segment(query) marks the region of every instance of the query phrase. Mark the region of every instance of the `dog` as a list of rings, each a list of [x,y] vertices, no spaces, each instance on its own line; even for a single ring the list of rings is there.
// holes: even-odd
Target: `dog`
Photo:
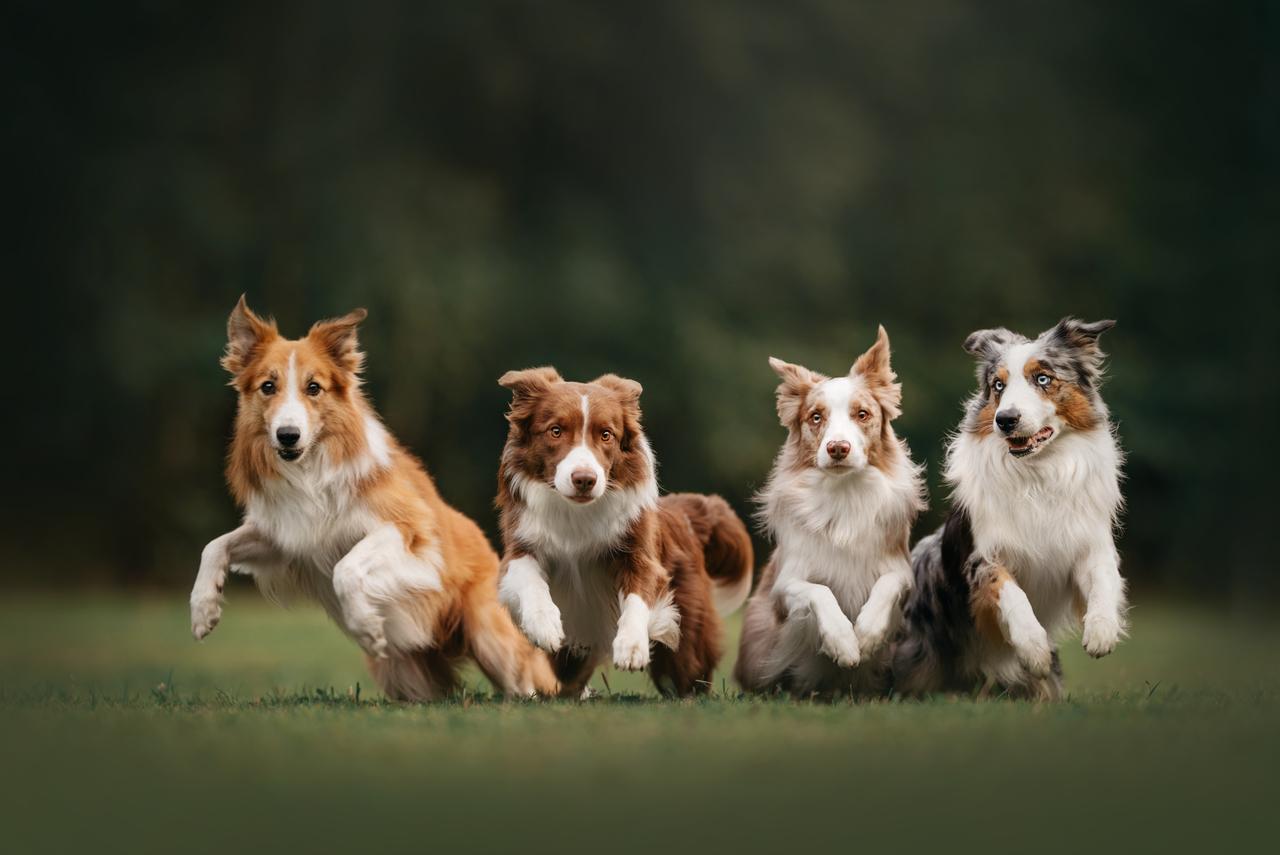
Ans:
[[[906,631],[894,655],[895,688],[902,692],[997,690],[1018,696],[1054,699],[1062,694],[1062,672],[1054,642],[1083,616],[1082,646],[1093,657],[1109,655],[1126,632],[1126,595],[1113,536],[1122,506],[1120,446],[1099,391],[1104,357],[1097,341],[1115,322],[1086,323],[1068,317],[1033,340],[1001,328],[975,332],[965,340],[964,349],[977,358],[978,387],[947,453],[946,479],[953,489],[953,508],[942,529],[918,542],[912,557],[916,585],[906,607]]]
[[[458,660],[470,655],[499,691],[515,696],[555,695],[559,688],[548,658],[525,639],[497,599],[497,556],[477,525],[444,502],[422,464],[395,441],[362,394],[360,376],[365,356],[358,350],[357,327],[367,314],[363,309],[313,325],[304,339],[282,338],[274,321],[256,316],[241,297],[228,322],[228,342],[222,362],[238,392],[238,411],[227,466],[228,485],[244,512],[242,525],[205,546],[190,601],[192,633],[200,641],[220,622],[222,591],[228,571],[250,575],[267,598],[281,602],[300,596],[314,600],[364,649],[372,677],[390,700],[431,701],[456,690]]]
[[[913,582],[908,556],[911,525],[925,506],[921,468],[912,462],[907,445],[895,435],[891,422],[901,413],[901,387],[890,365],[890,343],[882,326],[875,343],[858,358],[846,376],[830,378],[772,357],[768,363],[782,380],[777,390],[777,415],[789,433],[759,498],[761,520],[777,545],[746,610],[735,677],[750,692],[788,691],[795,695],[875,695],[887,689],[889,671],[889,640],[900,622],[902,603]]]
[[[661,695],[682,697],[706,692],[722,652],[721,618],[742,606],[752,581],[753,549],[747,528],[722,497],[688,494],[659,495],[654,456],[641,425],[641,384],[609,373],[588,383],[565,382],[553,367],[507,372],[498,383],[511,391],[508,435],[501,458],[497,499],[504,545],[499,595],[529,639],[550,654],[565,696],[590,694],[587,685],[596,667],[610,654],[615,667],[628,672],[647,669]]]

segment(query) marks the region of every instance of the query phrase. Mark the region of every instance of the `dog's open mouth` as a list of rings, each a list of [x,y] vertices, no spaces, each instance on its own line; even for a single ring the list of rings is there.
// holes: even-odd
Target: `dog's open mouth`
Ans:
[[[1010,454],[1019,458],[1030,455],[1037,450],[1054,435],[1054,429],[1050,426],[1046,426],[1033,435],[1022,437],[1009,437],[1005,439],[1009,447]]]
[[[277,450],[279,457],[283,460],[287,462],[295,461],[301,457],[303,453],[303,449],[291,448],[282,448]]]

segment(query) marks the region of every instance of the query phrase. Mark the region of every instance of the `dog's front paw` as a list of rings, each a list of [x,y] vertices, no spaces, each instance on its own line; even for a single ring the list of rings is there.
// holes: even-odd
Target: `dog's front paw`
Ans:
[[[1052,648],[1046,631],[1037,623],[1033,626],[1027,626],[1011,632],[1010,641],[1022,666],[1034,677],[1041,678],[1050,676],[1052,661]]]
[[[192,634],[197,641],[202,640],[210,634],[220,621],[222,608],[219,597],[215,594],[209,595],[192,596],[190,603]]]
[[[1122,627],[1120,621],[1116,618],[1089,614],[1085,618],[1082,636],[1082,646],[1089,655],[1095,658],[1100,658],[1113,652],[1122,635]]]
[[[821,652],[836,662],[840,667],[849,668],[857,666],[861,658],[861,653],[858,638],[851,623],[845,620],[844,624],[834,629],[824,629],[821,634],[822,638]]]
[[[521,628],[526,636],[538,647],[552,654],[561,648],[565,639],[560,610],[553,603],[549,602],[540,607],[522,610]]]
[[[620,670],[633,671],[644,670],[650,663],[650,646],[647,634],[619,633],[615,638],[613,645],[613,656],[614,666]]]
[[[888,618],[882,615],[870,616],[865,613],[859,615],[855,628],[855,632],[861,655],[871,655],[877,651],[883,646],[890,629],[890,622]]]

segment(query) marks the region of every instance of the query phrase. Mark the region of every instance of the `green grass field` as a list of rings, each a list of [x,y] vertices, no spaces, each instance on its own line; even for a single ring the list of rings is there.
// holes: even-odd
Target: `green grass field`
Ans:
[[[435,706],[389,705],[370,689],[358,652],[318,611],[279,611],[237,587],[217,631],[202,645],[190,640],[183,596],[6,596],[0,606],[0,744],[5,772],[0,801],[0,846],[7,852],[65,851],[180,852],[476,849],[501,852],[597,850],[666,852],[713,846],[719,851],[861,850],[871,846],[910,851],[930,843],[955,850],[1074,851],[1227,849],[1261,844],[1273,837],[1280,739],[1280,628],[1170,605],[1137,604],[1132,639],[1106,661],[1089,661],[1071,641],[1064,648],[1070,699],[1051,705],[960,698],[855,704],[741,700],[724,670],[713,698],[695,702],[659,702],[642,678],[611,674],[600,698],[585,702],[495,702],[474,674],[463,697]]]

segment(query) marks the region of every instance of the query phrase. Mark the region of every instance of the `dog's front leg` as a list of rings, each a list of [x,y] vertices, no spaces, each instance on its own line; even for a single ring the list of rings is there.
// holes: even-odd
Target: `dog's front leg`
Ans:
[[[913,585],[913,574],[909,563],[904,558],[891,563],[876,581],[856,620],[855,631],[862,655],[871,655],[881,648],[887,638],[896,628],[902,617],[901,605]]]
[[[614,666],[621,670],[635,671],[647,668],[650,663],[650,626],[655,603],[668,578],[667,570],[641,550],[627,556],[618,576],[620,612],[612,653]]]
[[[852,622],[844,613],[830,588],[826,586],[793,578],[788,579],[782,573],[774,589],[774,597],[780,601],[789,622],[799,622],[810,620],[815,622],[820,645],[820,651],[841,666],[847,668],[857,666],[861,659],[861,650]]]
[[[1106,544],[1092,551],[1086,560],[1080,564],[1074,576],[1076,587],[1086,607],[1083,621],[1082,646],[1092,657],[1099,658],[1112,652],[1127,630],[1125,616],[1126,604],[1125,583],[1119,572],[1118,559],[1113,543],[1108,540]]]
[[[353,546],[349,552],[334,565],[333,584],[346,628],[368,655],[375,659],[387,659],[389,644],[385,632],[386,617],[383,611],[390,603],[412,590],[439,590],[440,580],[431,567],[408,551],[403,536],[397,527],[389,523],[375,528]]]
[[[505,558],[498,585],[499,600],[510,612],[526,636],[537,646],[549,652],[557,652],[564,643],[564,632],[560,611],[552,599],[546,574],[536,559],[530,555],[518,555]]]
[[[1050,674],[1052,658],[1052,646],[1045,630],[1035,615],[1028,598],[1005,567],[995,562],[976,561],[972,581],[971,605],[974,618],[979,630],[994,623],[1003,639],[1013,648],[1020,663],[1035,677],[1046,677]]]
[[[195,639],[201,640],[211,633],[221,619],[222,594],[227,574],[234,565],[242,571],[252,572],[253,563],[277,563],[282,559],[278,551],[252,524],[246,523],[233,530],[210,541],[202,551],[200,567],[190,597],[191,627]]]

